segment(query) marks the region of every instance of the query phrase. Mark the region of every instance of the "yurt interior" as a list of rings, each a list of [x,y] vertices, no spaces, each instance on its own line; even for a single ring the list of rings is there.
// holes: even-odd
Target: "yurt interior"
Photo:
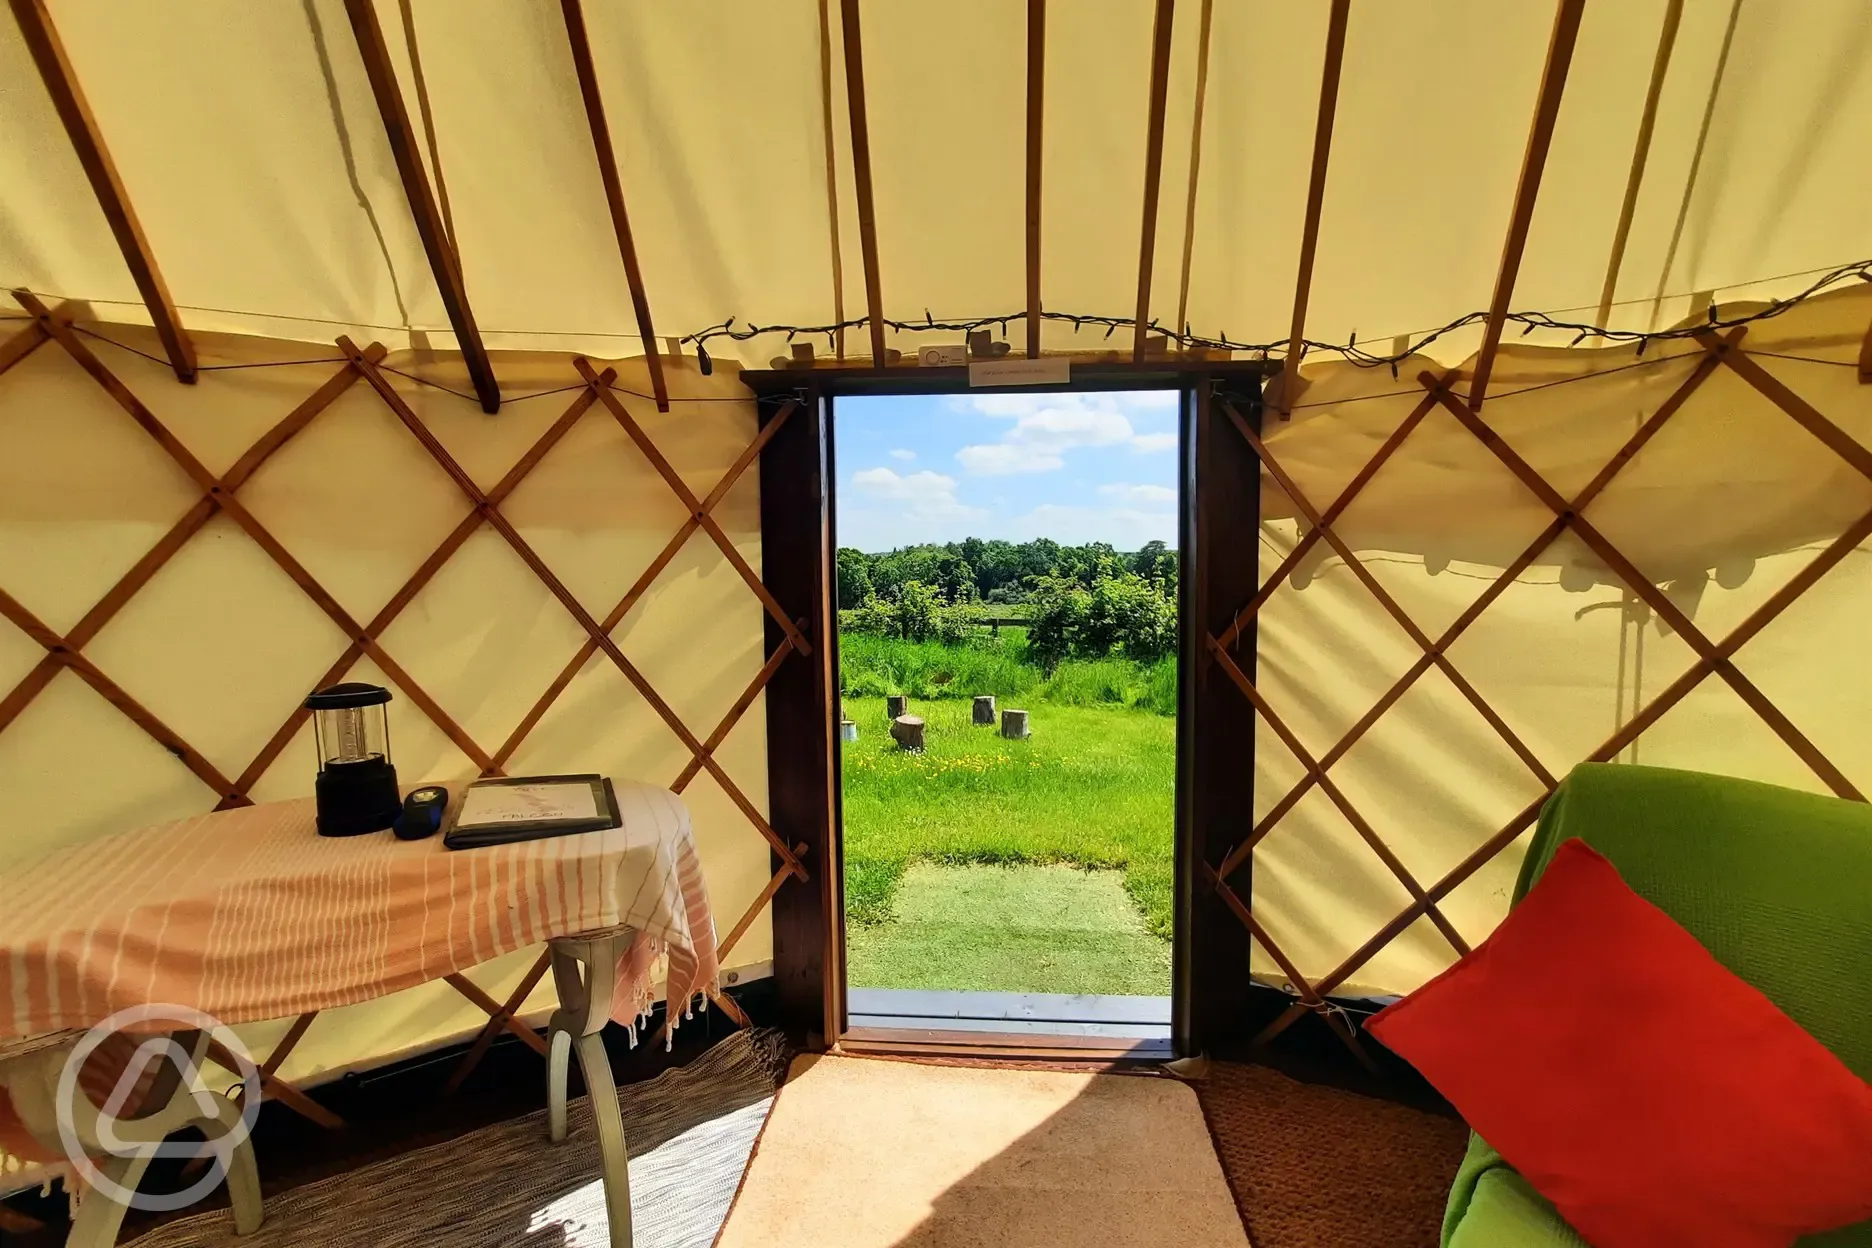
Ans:
[[[0,23],[0,1246],[979,1248],[1002,1245],[1247,1248],[1843,1248],[1872,1246],[1872,21],[1859,0],[175,0],[10,0]]]

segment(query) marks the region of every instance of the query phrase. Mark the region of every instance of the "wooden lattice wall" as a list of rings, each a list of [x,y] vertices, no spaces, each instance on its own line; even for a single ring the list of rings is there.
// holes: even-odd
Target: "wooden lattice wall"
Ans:
[[[205,339],[200,394],[149,364],[133,327],[91,327],[18,291],[25,319],[0,322],[0,444],[15,482],[37,481],[3,510],[10,540],[67,542],[88,525],[115,535],[93,565],[0,558],[0,630],[0,771],[36,770],[37,800],[15,803],[11,851],[130,829],[146,821],[309,791],[312,768],[301,698],[312,688],[349,678],[382,680],[395,694],[392,746],[407,781],[591,768],[666,785],[690,798],[717,911],[724,966],[763,961],[770,946],[765,918],[776,891],[811,872],[768,819],[762,691],[789,660],[817,649],[761,580],[756,468],[764,446],[787,428],[793,409],[774,403],[764,418],[732,377],[689,377],[666,416],[630,386],[642,360],[609,367],[572,356],[516,362],[503,374],[536,386],[489,419],[449,386],[448,361],[392,366],[382,346],[228,343],[219,364]],[[34,738],[53,725],[43,712],[65,682],[79,682],[173,763],[141,792],[69,733],[51,751]],[[233,599],[279,597],[280,628],[238,628],[225,645],[230,664],[195,673],[161,669],[182,631],[215,626],[173,606],[184,585],[214,584],[213,562],[227,565]],[[199,414],[218,376],[252,378],[277,377],[240,416],[259,435],[236,453],[231,422]],[[522,1008],[546,964],[539,959],[501,1001],[466,978],[454,988],[491,1015],[479,1049]],[[153,473],[157,502],[131,502],[106,483],[56,479],[92,453],[109,475]],[[155,537],[130,557],[122,515],[137,511]],[[61,452],[38,436],[68,417],[81,430]],[[108,588],[79,607],[64,589],[102,578]],[[311,1023],[301,1019],[268,1063],[276,1071]]]
[[[1331,498],[1315,497],[1270,442],[1278,425],[1250,404],[1217,395],[1218,429],[1232,429],[1298,523],[1297,537],[1246,599],[1200,641],[1205,664],[1251,707],[1263,727],[1262,746],[1281,755],[1263,777],[1297,767],[1299,779],[1272,794],[1257,794],[1257,812],[1200,868],[1203,879],[1277,968],[1296,1000],[1255,1038],[1266,1043],[1315,1010],[1358,1052],[1359,1045],[1345,1017],[1325,1002],[1406,931],[1426,919],[1455,959],[1480,939],[1445,913],[1450,895],[1502,856],[1531,827],[1545,801],[1574,762],[1615,760],[1708,681],[1725,687],[1796,758],[1819,790],[1863,801],[1862,783],[1812,732],[1815,706],[1783,707],[1736,657],[1871,539],[1872,448],[1801,395],[1782,375],[1793,367],[1827,375],[1830,393],[1849,397],[1850,429],[1866,430],[1866,392],[1852,382],[1854,333],[1839,337],[1830,359],[1799,355],[1801,344],[1751,342],[1747,328],[1696,334],[1692,350],[1667,360],[1619,361],[1617,368],[1676,368],[1683,377],[1658,404],[1630,419],[1630,434],[1604,462],[1567,466],[1585,485],[1563,493],[1513,445],[1521,414],[1507,385],[1484,409],[1467,401],[1463,374],[1416,370],[1417,398],[1369,457]],[[1811,495],[1858,499],[1844,524],[1812,518],[1815,552],[1723,632],[1709,632],[1659,579],[1610,537],[1597,502],[1718,376],[1733,388],[1704,406],[1725,420],[1780,421],[1769,436],[1796,442],[1795,455],[1812,457],[1812,469],[1778,503],[1790,515],[1812,506]],[[1505,714],[1477,687],[1490,672],[1460,666],[1451,656],[1458,640],[1538,563],[1552,567],[1563,540],[1621,588],[1625,614],[1689,649],[1687,667],[1659,679],[1595,749],[1564,760],[1529,745],[1526,717]],[[1432,418],[1455,422],[1483,451],[1517,506],[1533,499],[1546,519],[1537,532],[1445,626],[1426,629],[1372,568],[1374,551],[1357,549],[1340,531],[1349,514]],[[1444,871],[1426,878],[1406,865],[1405,812],[1352,797],[1346,761],[1366,735],[1433,670],[1482,722],[1529,777],[1527,802]],[[1317,570],[1324,559],[1406,637],[1419,655],[1325,749],[1290,726],[1299,707],[1278,704],[1254,664],[1255,623],[1302,569]],[[1283,947],[1288,939],[1249,895],[1259,850],[1310,795],[1321,795],[1411,900],[1373,932],[1339,933],[1349,951],[1328,972],[1309,974]],[[1816,637],[1811,661],[1834,675],[1838,707],[1872,705],[1872,691],[1854,655],[1826,653]],[[1698,452],[1695,438],[1684,438],[1650,466],[1667,477],[1672,463],[1694,475]],[[1647,533],[1648,551],[1674,543],[1692,551],[1697,532]],[[1725,481],[1703,489],[1747,488],[1750,481]],[[1593,408],[1584,398],[1574,417],[1583,421]],[[1435,506],[1434,495],[1417,495],[1417,507]],[[1427,760],[1436,743],[1419,742]],[[1530,634],[1529,647],[1552,640]]]

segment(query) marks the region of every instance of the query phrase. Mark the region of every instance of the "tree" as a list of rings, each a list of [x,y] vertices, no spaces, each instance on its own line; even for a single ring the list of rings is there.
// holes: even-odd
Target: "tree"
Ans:
[[[867,595],[861,604],[841,617],[840,628],[844,631],[888,637],[896,633],[895,603],[879,598],[875,592]]]
[[[976,573],[977,584],[984,598],[992,598],[996,593],[1005,591],[1000,601],[1017,601],[1021,586],[1021,549],[1008,541],[996,539],[983,543],[983,549],[979,557],[967,556]]]
[[[1061,548],[1055,541],[1042,538],[1021,545],[1018,549],[1018,563],[1020,576],[1033,588],[1041,578],[1058,574]]]
[[[1173,652],[1177,637],[1176,607],[1158,583],[1125,571],[1112,575],[1099,575],[1088,589],[1075,578],[1062,576],[1043,578],[1030,600],[1034,608],[1028,636],[1029,653],[1049,670],[1067,656],[1094,659],[1120,654],[1140,662],[1152,662]]]
[[[1134,575],[1152,584],[1161,597],[1174,604],[1177,594],[1178,553],[1164,542],[1151,542],[1132,554],[1121,553],[1105,542],[1068,547],[1044,538],[1018,544],[1002,540],[970,537],[958,543],[914,545],[871,556],[847,547],[837,551],[839,609],[857,610],[873,592],[886,603],[896,603],[908,583],[917,582],[934,590],[948,605],[1024,603],[1049,577],[1071,580],[1090,593],[1101,580]]]
[[[861,552],[852,548],[840,548],[836,554],[838,608],[847,610],[859,607],[869,597],[873,595],[873,583],[871,575],[869,558]]]
[[[946,601],[953,604],[974,601],[978,595],[974,572],[967,560],[956,554],[944,553],[934,558],[932,571],[934,584]]]
[[[1033,607],[1028,636],[1029,654],[1049,671],[1076,651],[1090,603],[1090,594],[1073,579],[1046,575],[1034,586],[1030,601]]]
[[[920,581],[906,581],[901,587],[893,611],[898,636],[906,640],[923,641],[931,639],[937,631],[940,597],[936,588]]]
[[[1082,635],[1082,651],[1093,657],[1117,651],[1139,662],[1153,662],[1173,651],[1176,641],[1176,615],[1174,606],[1160,591],[1157,584],[1130,572],[1113,577],[1100,577],[1091,588]]]
[[[1152,540],[1131,556],[1129,562],[1129,570],[1147,579],[1169,580],[1174,578],[1177,557],[1162,540]]]

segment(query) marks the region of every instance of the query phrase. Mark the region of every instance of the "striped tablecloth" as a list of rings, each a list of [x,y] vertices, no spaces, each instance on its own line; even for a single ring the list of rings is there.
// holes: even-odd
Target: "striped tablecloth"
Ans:
[[[715,930],[687,810],[677,796],[649,785],[617,784],[622,823],[617,829],[471,850],[445,851],[441,837],[403,843],[387,832],[355,838],[319,838],[311,798],[232,809],[109,837],[4,869],[0,893],[0,1055],[95,1024],[123,1008],[153,1002],[189,1006],[232,1026],[366,1001],[458,972],[551,938],[629,926],[637,935],[614,995],[616,1021],[633,1025],[655,998],[650,970],[657,955],[668,954],[667,996],[672,1027],[696,993],[715,987],[718,973]]]

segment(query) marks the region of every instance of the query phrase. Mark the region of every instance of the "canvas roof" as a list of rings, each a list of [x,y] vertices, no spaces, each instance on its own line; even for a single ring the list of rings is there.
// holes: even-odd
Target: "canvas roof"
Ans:
[[[19,0],[50,13],[185,327],[329,341],[342,331],[400,345],[452,345],[445,313],[342,0],[211,0],[135,5],[113,0]],[[863,315],[867,305],[839,0],[716,0],[683,4],[591,0],[584,15],[657,335],[680,336],[726,321],[815,325]],[[1612,323],[1644,329],[1680,319],[1698,299],[1786,296],[1817,271],[1872,256],[1872,9],[1857,0],[1686,0],[1670,46],[1615,295]],[[1359,0],[1351,4],[1304,332],[1324,342],[1391,340],[1489,306],[1556,14],[1551,3]],[[380,0],[376,13],[431,176],[436,173],[472,310],[489,345],[633,354],[641,348],[561,14],[548,0]],[[1172,18],[1149,313],[1242,343],[1284,341],[1294,304],[1330,10],[1324,0],[1182,0]],[[1027,16],[1021,0],[861,1],[862,48],[881,305],[893,319],[1017,314],[1026,306]],[[1046,13],[1040,283],[1046,309],[1127,317],[1137,301],[1156,5],[1146,0],[1055,0]],[[1594,319],[1671,0],[1586,4],[1511,305]],[[102,320],[150,319],[15,21],[0,19],[0,284],[93,303]],[[760,363],[785,350],[782,337],[710,349]],[[1047,347],[1091,346],[1102,332],[1049,325]],[[1434,348],[1451,361],[1475,348],[1474,329]]]

